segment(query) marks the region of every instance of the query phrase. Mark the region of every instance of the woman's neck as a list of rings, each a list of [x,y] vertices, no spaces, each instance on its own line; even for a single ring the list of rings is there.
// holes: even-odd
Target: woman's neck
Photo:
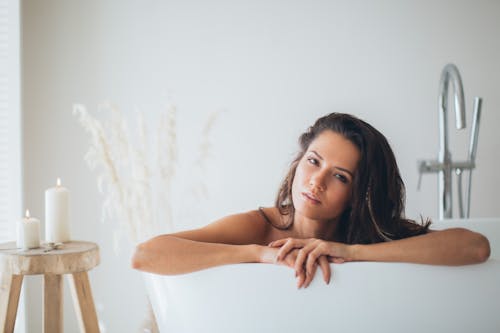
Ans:
[[[314,220],[295,213],[293,227],[293,237],[298,238],[310,238],[327,239],[333,238],[337,227],[337,220]]]

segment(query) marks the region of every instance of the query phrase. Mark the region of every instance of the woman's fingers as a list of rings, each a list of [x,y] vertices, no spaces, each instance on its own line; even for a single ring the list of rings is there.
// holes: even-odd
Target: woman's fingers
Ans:
[[[305,248],[303,248],[298,251],[297,256],[295,260],[295,267],[294,267],[297,273],[299,273],[304,270],[304,264],[307,257],[307,253],[305,250]]]
[[[326,257],[321,255],[313,264],[310,270],[307,269],[302,271],[303,278],[299,281],[298,286],[299,288],[303,286],[305,288],[309,286],[313,279],[317,271],[318,265],[323,272],[323,278],[325,283],[329,284],[331,276],[331,271],[330,266]]]
[[[279,247],[288,241],[288,239],[278,239],[280,240],[276,240],[269,243],[268,246],[275,247]]]
[[[298,242],[302,241],[302,239],[298,239],[289,237],[290,238],[285,238],[273,241],[268,244],[268,246],[275,247],[279,247],[287,243],[294,242]]]
[[[306,260],[306,264],[305,264],[307,273],[308,272],[311,272],[313,268],[314,267],[312,266],[317,264],[317,260],[320,256],[321,254],[321,250],[317,247],[308,253]]]
[[[305,279],[302,284],[299,285],[299,288],[303,286],[307,287],[312,280],[315,274],[317,267],[316,257],[313,254],[311,257],[311,251],[314,247],[311,243],[298,251],[297,257],[295,261],[295,269],[297,274],[301,274],[301,273],[305,274]]]
[[[311,243],[307,244],[302,248],[298,251],[298,254],[295,263],[295,268],[297,271],[303,269],[301,268],[306,267],[307,262],[311,252],[312,251],[316,248],[317,248],[317,244],[309,242]],[[312,266],[312,265],[315,261],[317,256],[322,253],[319,253],[310,263],[309,270],[311,270]]]
[[[322,251],[321,246],[317,246],[312,249],[307,256],[305,267],[306,267],[306,276],[310,279],[306,280],[305,287],[307,287],[314,277],[317,270],[318,264],[319,264],[323,272],[323,279],[328,285],[330,277],[330,269],[327,258],[323,254],[322,256]]]
[[[286,239],[284,243],[283,240],[276,241],[271,243],[270,246],[275,247],[281,246],[277,254],[277,259],[278,261],[282,260],[292,251],[297,248],[301,248],[304,244],[304,241],[299,239]]]
[[[323,278],[326,283],[329,284],[331,277],[331,270],[330,265],[326,256],[320,256],[318,259],[318,261],[323,273]]]
[[[306,278],[303,285],[305,289],[307,287],[308,287],[311,282],[313,279],[317,270],[318,265],[317,262],[313,262],[315,263],[313,264],[311,270],[306,270]]]
[[[296,273],[297,281],[297,288],[301,288],[301,287],[304,283],[306,276],[305,271],[300,272],[302,273]]]
[[[284,244],[279,250],[277,254],[277,260],[280,261],[284,259],[295,247],[295,246],[289,243]]]
[[[306,279],[303,284],[306,288],[313,279],[319,264],[323,272],[323,277],[324,281],[328,284],[330,280],[331,276],[331,271],[328,259],[325,255],[322,254],[322,249],[316,244],[310,244],[299,250],[295,263],[295,268],[297,273],[305,271],[306,273]]]
[[[316,239],[306,239],[284,238],[269,243],[269,247],[279,248],[276,256],[277,261],[290,267],[294,268],[297,279],[297,284],[298,288],[307,287],[312,281],[319,265],[321,269],[324,281],[328,284],[331,278],[331,273],[330,262],[341,263],[346,260],[341,257],[334,257],[337,253],[330,243]]]
[[[339,257],[335,257],[329,256],[328,259],[329,262],[339,264],[343,263],[347,260],[346,259]]]
[[[293,250],[285,256],[285,257],[281,262],[287,266],[291,268],[294,268],[296,258],[298,250],[296,249]],[[297,277],[297,274],[296,275]]]

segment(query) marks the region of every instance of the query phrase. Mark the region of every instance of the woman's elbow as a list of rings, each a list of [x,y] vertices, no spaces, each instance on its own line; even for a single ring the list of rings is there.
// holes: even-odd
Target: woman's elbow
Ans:
[[[490,256],[491,251],[489,241],[484,235],[478,234],[476,248],[477,259],[479,263],[487,261]]]
[[[143,270],[143,271],[147,270],[148,246],[146,243],[141,243],[136,246],[136,247],[131,259],[131,267],[134,269],[139,270]]]

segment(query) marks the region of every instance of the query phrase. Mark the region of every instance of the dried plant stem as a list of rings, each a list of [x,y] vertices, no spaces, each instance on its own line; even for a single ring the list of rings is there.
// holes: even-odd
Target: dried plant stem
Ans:
[[[160,116],[156,134],[149,132],[142,112],[137,114],[136,133],[129,132],[127,120],[117,108],[108,103],[100,106],[99,111],[108,113],[111,119],[107,122],[101,122],[89,114],[83,105],[74,105],[74,114],[77,115],[82,126],[90,134],[91,142],[85,159],[91,169],[99,168],[101,172],[97,177],[99,191],[104,195],[103,210],[103,220],[117,219],[128,235],[131,242],[135,244],[153,236],[161,231],[173,231],[173,204],[171,198],[178,159],[178,149],[176,128],[177,110],[170,104]],[[207,191],[201,176],[196,178],[196,174],[202,174],[208,159],[210,147],[209,136],[218,113],[211,114],[203,129],[198,157],[195,164],[196,170],[191,178],[199,180],[192,188],[206,196]],[[150,148],[152,147],[156,148],[156,160]],[[150,144],[156,140],[156,145]]]

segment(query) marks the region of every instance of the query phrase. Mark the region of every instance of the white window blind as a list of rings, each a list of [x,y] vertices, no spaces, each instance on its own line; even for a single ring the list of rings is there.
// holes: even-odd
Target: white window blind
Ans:
[[[21,173],[20,114],[20,22],[19,0],[0,0],[0,242],[15,239],[15,224],[21,215]]]

